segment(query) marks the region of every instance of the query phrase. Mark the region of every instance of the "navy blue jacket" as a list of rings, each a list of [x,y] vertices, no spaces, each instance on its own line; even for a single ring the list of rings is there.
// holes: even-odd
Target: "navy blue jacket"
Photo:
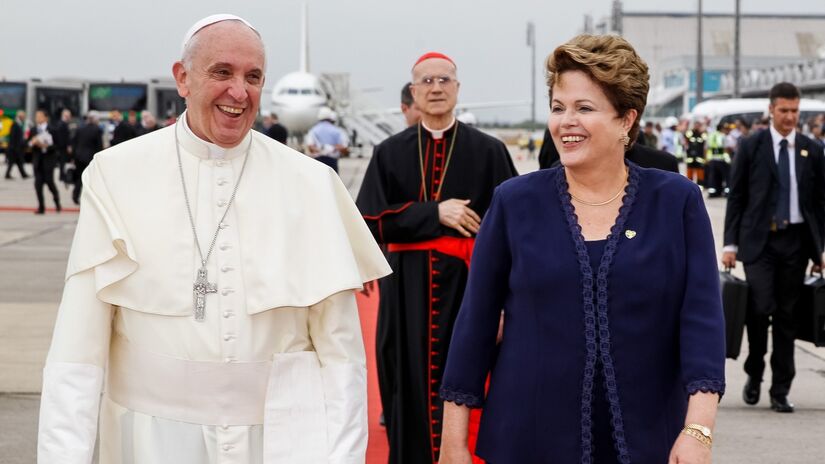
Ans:
[[[446,400],[484,409],[476,453],[494,464],[581,462],[583,453],[590,453],[594,370],[599,369],[606,380],[604,389],[616,414],[609,420],[619,432],[618,447],[627,458],[616,462],[664,462],[684,423],[689,395],[700,391],[724,393],[724,325],[715,252],[710,222],[698,187],[680,175],[629,164],[630,174],[623,207],[608,239],[599,269],[592,269],[573,211],[562,168],[551,168],[509,180],[498,186],[476,242],[469,279],[451,343],[440,395]],[[497,349],[495,341],[501,308],[505,311],[504,339]],[[491,371],[489,394],[484,398],[485,377]]]

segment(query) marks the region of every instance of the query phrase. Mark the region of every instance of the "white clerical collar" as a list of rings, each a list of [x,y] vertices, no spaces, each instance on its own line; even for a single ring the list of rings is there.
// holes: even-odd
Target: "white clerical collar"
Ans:
[[[423,128],[429,132],[433,138],[433,139],[438,140],[443,138],[445,133],[451,129],[455,124],[456,120],[455,116],[450,123],[445,129],[438,130],[431,129],[425,125],[423,121],[421,123]]]
[[[793,150],[795,143],[796,129],[794,129],[786,136],[781,135],[776,129],[772,123],[769,126],[771,134],[774,147],[779,147],[781,139],[787,139],[788,143],[788,148]]]
[[[183,128],[179,133],[180,142],[184,149],[198,157],[204,159],[232,159],[241,156],[246,152],[249,142],[250,133],[248,133],[240,143],[234,147],[228,148],[224,148],[210,142],[206,141],[194,134],[188,124],[187,117],[188,110],[182,114],[178,120],[181,124]]]

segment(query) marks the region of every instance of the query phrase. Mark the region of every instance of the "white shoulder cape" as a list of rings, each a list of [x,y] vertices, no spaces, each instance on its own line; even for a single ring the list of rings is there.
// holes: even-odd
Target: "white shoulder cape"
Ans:
[[[247,313],[253,314],[275,308],[310,306],[340,291],[362,288],[362,283],[388,275],[391,271],[350,196],[335,172],[324,165],[251,130],[252,145],[247,166],[233,205],[239,224],[234,224],[241,238],[243,280],[245,287]],[[97,297],[107,303],[158,315],[190,315],[192,311],[193,258],[196,251],[186,210],[177,163],[173,125],[99,153],[83,174],[84,198],[65,277],[94,268]],[[181,152],[185,172],[196,172],[195,163],[202,162],[182,147]]]

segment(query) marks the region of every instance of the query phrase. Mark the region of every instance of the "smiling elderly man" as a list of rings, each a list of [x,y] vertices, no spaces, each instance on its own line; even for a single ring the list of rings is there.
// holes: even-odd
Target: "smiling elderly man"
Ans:
[[[432,463],[437,461],[440,444],[442,405],[438,392],[454,323],[463,295],[474,237],[491,200],[494,188],[501,182],[517,174],[504,143],[456,120],[454,113],[459,86],[455,61],[440,53],[428,53],[419,58],[412,69],[412,93],[422,120],[377,146],[366,172],[357,203],[375,238],[388,246],[390,264],[396,273],[381,282],[377,340],[378,375],[390,446],[390,463]]]
[[[188,108],[176,124],[99,153],[84,174],[82,208],[68,264],[65,289],[44,374],[38,453],[39,463],[91,463],[99,418],[100,463],[204,464],[213,463],[364,463],[367,436],[365,359],[354,293],[364,282],[385,275],[390,270],[339,178],[328,168],[250,129],[257,115],[265,70],[265,51],[259,34],[245,21],[232,15],[216,15],[197,22],[186,35],[181,59],[172,66],[178,89]]]

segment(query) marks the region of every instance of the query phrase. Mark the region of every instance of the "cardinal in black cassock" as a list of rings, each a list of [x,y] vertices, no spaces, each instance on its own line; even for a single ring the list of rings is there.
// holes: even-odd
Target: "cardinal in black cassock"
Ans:
[[[489,205],[496,185],[518,174],[503,142],[455,120],[453,113],[459,85],[454,62],[443,54],[429,53],[422,56],[413,68],[413,96],[422,113],[422,122],[387,139],[376,147],[357,199],[357,204],[376,240],[387,247],[389,261],[394,273],[381,281],[377,337],[378,376],[390,447],[390,464],[435,463],[439,457],[443,405],[438,393],[454,324],[464,292],[475,233]]]

